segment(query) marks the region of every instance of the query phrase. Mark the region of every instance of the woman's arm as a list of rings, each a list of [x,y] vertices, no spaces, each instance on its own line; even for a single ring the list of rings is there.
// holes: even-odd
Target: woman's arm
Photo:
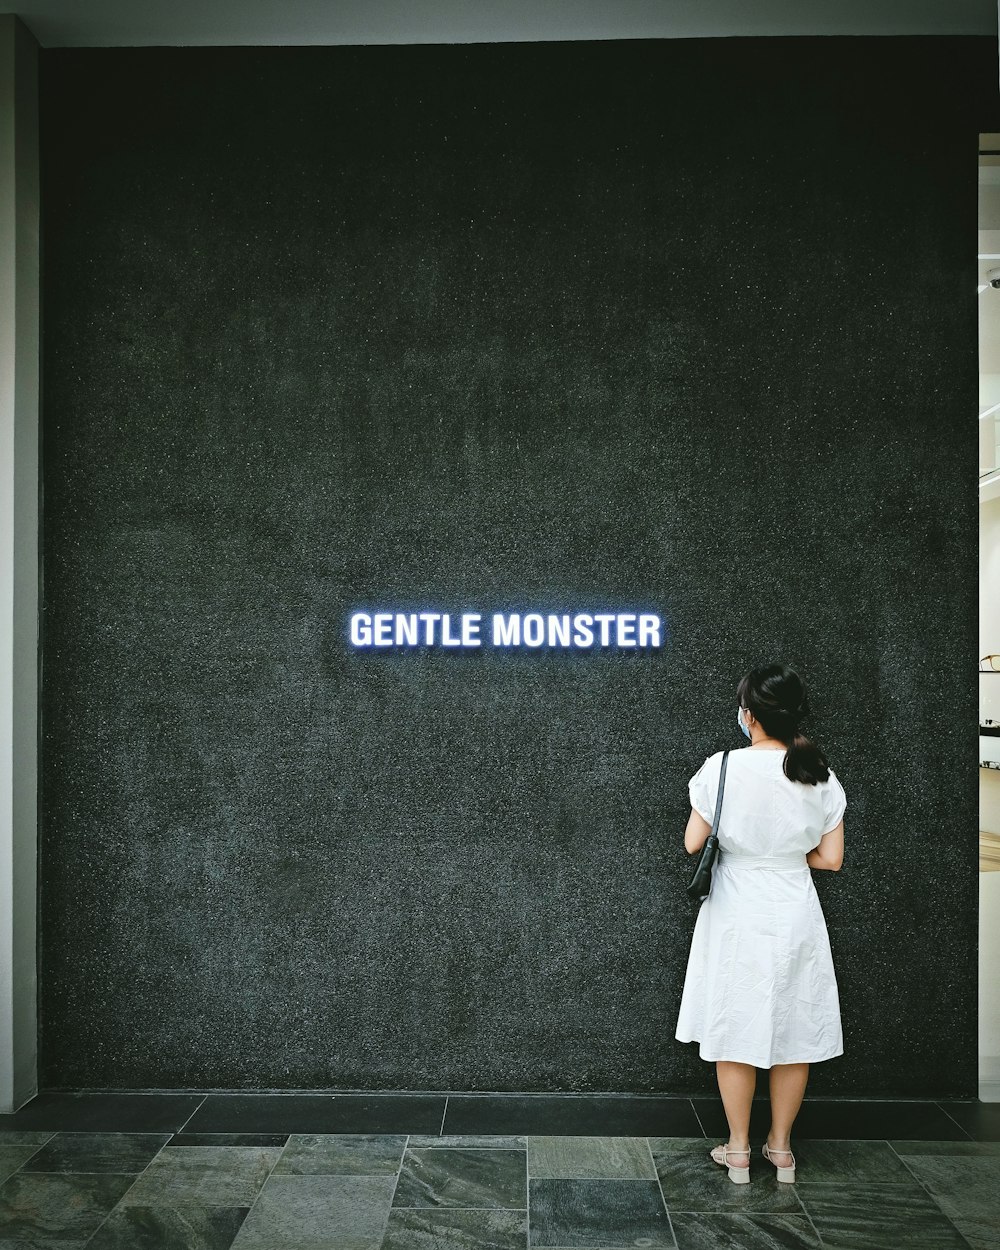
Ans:
[[[711,832],[711,825],[692,807],[685,831],[684,838],[685,847],[689,854],[699,853]]]
[[[806,859],[809,866],[816,869],[838,871],[842,866],[844,850],[844,824],[842,819],[837,826],[823,835],[818,845],[807,854]]]

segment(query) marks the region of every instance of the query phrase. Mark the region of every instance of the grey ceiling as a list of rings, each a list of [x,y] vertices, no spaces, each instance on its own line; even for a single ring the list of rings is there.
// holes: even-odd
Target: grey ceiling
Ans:
[[[758,0],[750,5],[744,0],[21,0],[15,11],[44,47],[172,45],[287,45],[453,43],[652,38],[807,35],[996,35],[997,0]]]

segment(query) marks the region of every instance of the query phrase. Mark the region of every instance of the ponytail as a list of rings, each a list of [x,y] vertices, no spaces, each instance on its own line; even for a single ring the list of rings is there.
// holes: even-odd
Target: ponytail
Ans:
[[[812,785],[826,781],[829,777],[829,767],[828,762],[821,748],[796,729],[791,742],[787,747],[783,764],[785,774],[789,779]]]

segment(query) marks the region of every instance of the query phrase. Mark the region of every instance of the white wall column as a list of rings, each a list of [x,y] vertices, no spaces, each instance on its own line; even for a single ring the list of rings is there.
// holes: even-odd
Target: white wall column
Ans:
[[[40,571],[39,517],[40,375],[38,43],[17,15],[0,13],[0,1113],[16,1110],[37,1092],[37,936],[39,603]]]

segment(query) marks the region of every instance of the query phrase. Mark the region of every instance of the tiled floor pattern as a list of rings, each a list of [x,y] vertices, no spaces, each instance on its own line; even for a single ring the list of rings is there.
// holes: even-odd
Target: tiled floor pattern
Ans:
[[[718,1099],[575,1095],[192,1094],[42,1094],[14,1115],[0,1116],[0,1250],[375,1250],[513,1250],[571,1248],[676,1247],[680,1250],[827,1247],[849,1250],[930,1250],[967,1246],[991,1250],[1000,1246],[1000,1103],[806,1100],[793,1137],[799,1180],[780,1185],[758,1149],[767,1129],[767,1100],[755,1100],[751,1124],[752,1184],[737,1187],[707,1155],[727,1135]]]

